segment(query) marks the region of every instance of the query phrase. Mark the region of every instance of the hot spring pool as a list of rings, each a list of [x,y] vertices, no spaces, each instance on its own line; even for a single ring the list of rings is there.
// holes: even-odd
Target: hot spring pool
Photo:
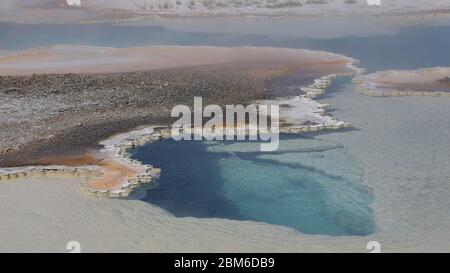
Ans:
[[[275,152],[259,152],[259,144],[253,142],[185,141],[177,142],[171,139],[147,144],[134,152],[134,158],[161,168],[163,171],[156,187],[145,190],[147,194],[143,200],[161,207],[178,217],[221,218],[240,220],[250,220],[291,227],[303,233],[334,235],[365,235],[375,232],[375,227],[370,206],[372,199],[370,192],[361,182],[362,171],[340,144],[324,141],[317,138],[305,138],[282,136],[279,150]]]

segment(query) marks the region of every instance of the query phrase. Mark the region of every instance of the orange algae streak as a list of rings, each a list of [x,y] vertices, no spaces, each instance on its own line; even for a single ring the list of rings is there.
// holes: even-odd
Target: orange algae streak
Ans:
[[[138,169],[125,163],[123,163],[111,158],[106,153],[105,155],[93,152],[76,155],[50,156],[41,158],[36,161],[37,164],[42,165],[59,165],[77,167],[75,166],[94,165],[100,168],[100,174],[89,175],[85,185],[87,189],[98,190],[102,190],[106,191],[120,188],[121,186],[127,179],[135,177],[139,173]]]

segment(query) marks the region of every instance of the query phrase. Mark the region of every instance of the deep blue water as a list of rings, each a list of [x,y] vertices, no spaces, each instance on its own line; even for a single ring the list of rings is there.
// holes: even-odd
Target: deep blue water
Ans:
[[[361,184],[361,171],[358,165],[348,156],[340,145],[323,142],[313,139],[282,136],[280,151],[270,153],[258,151],[258,143],[237,142],[175,141],[170,139],[148,144],[136,151],[134,157],[145,162],[162,168],[163,172],[157,186],[147,191],[147,195],[143,200],[161,207],[178,217],[221,218],[240,220],[250,220],[292,227],[301,232],[311,234],[344,235],[366,235],[375,231],[370,204],[372,200],[371,193]]]
[[[148,144],[134,151],[133,157],[146,163],[162,168],[162,174],[156,186],[149,189],[144,189],[147,195],[143,200],[161,207],[178,217],[221,218],[240,220],[252,220],[291,227],[303,233],[334,235],[367,235],[377,230],[373,218],[373,212],[370,206],[373,200],[370,190],[364,187],[362,181],[362,169],[340,144],[321,140],[319,136],[313,137],[281,135],[280,146],[276,152],[260,152],[258,143],[252,142],[208,141],[183,141],[165,140]],[[338,92],[341,87],[349,83],[350,78],[339,78],[330,88],[328,95]]]

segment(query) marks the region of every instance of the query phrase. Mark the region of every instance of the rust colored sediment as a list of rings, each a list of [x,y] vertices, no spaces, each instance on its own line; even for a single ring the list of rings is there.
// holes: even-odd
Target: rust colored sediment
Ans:
[[[100,160],[100,159],[90,153],[82,153],[84,154],[74,155],[59,155],[47,156],[39,158],[34,162],[38,165],[62,165],[68,166],[91,165],[95,165],[99,164]]]
[[[100,167],[101,174],[97,176],[88,178],[86,182],[86,188],[94,190],[108,190],[119,187],[126,180],[134,177],[138,174],[138,170],[128,165],[108,157],[108,155],[103,155],[95,151],[78,155],[67,155],[47,156],[36,160],[36,164],[48,166],[55,165],[71,166],[94,165]]]

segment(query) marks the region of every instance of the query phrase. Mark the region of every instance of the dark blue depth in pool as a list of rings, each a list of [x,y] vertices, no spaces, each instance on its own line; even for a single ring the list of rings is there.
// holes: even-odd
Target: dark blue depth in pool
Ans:
[[[289,139],[285,136],[281,142],[281,150],[273,153],[259,152],[255,143],[239,142],[174,141],[170,139],[148,144],[136,150],[133,157],[147,163],[162,168],[162,174],[156,187],[148,189],[144,201],[160,206],[178,217],[221,218],[240,220],[250,220],[293,227],[302,233],[336,235],[364,235],[372,233],[375,229],[370,206],[372,198],[368,191],[361,185],[359,170],[343,151],[342,147],[331,147],[319,145],[315,148],[301,149],[307,139]]]

